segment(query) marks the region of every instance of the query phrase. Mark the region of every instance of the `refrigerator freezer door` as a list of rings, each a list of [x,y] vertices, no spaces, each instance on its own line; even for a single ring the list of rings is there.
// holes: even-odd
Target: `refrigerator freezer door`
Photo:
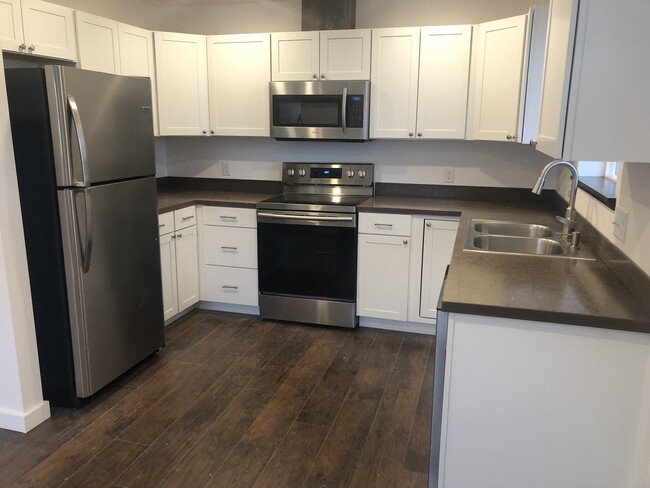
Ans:
[[[86,186],[103,182],[155,175],[155,157],[154,152],[150,81],[145,78],[121,76],[58,66],[46,66],[45,72],[53,140],[57,183],[58,187]]]
[[[151,177],[81,189],[65,189],[58,192],[70,312],[77,395],[86,398],[164,345],[164,328],[158,235],[156,188],[155,178]]]

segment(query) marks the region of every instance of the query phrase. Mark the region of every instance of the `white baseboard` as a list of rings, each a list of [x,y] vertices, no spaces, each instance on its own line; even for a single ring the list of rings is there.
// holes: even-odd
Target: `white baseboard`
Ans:
[[[44,400],[42,403],[27,412],[15,412],[3,410],[0,410],[0,429],[5,429],[24,433],[28,432],[49,418],[51,416],[49,402]]]
[[[260,316],[259,307],[241,305],[237,305],[214,302],[204,301],[200,301],[198,308],[200,309],[216,311],[221,311],[226,312]]]
[[[395,331],[428,335],[436,335],[436,325],[428,323],[409,322],[405,322],[374,318],[364,317],[359,317],[359,326],[364,327]]]

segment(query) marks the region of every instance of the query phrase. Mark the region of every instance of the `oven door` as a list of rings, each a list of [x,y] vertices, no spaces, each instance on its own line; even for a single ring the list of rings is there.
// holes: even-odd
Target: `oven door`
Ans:
[[[311,213],[270,211],[260,211],[258,213],[258,254],[259,288],[261,294],[276,295],[339,301],[354,302],[356,297],[357,253],[357,237],[356,214]]]
[[[322,82],[271,82],[270,87],[271,136],[280,139],[319,139],[342,140],[367,140],[369,136],[368,123],[369,81],[324,81]]]

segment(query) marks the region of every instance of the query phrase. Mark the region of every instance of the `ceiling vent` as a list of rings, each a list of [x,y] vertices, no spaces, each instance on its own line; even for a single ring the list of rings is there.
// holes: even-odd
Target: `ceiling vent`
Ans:
[[[356,0],[302,0],[302,31],[308,31],[331,30],[340,29],[354,29],[356,26]]]

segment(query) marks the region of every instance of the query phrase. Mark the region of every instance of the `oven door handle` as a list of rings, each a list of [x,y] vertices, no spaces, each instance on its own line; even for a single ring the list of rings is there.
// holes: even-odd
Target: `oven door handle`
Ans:
[[[310,221],[321,221],[344,222],[354,222],[354,216],[311,216],[307,215],[285,214],[272,213],[262,212],[258,212],[258,216],[270,218],[287,219],[293,220]]]

